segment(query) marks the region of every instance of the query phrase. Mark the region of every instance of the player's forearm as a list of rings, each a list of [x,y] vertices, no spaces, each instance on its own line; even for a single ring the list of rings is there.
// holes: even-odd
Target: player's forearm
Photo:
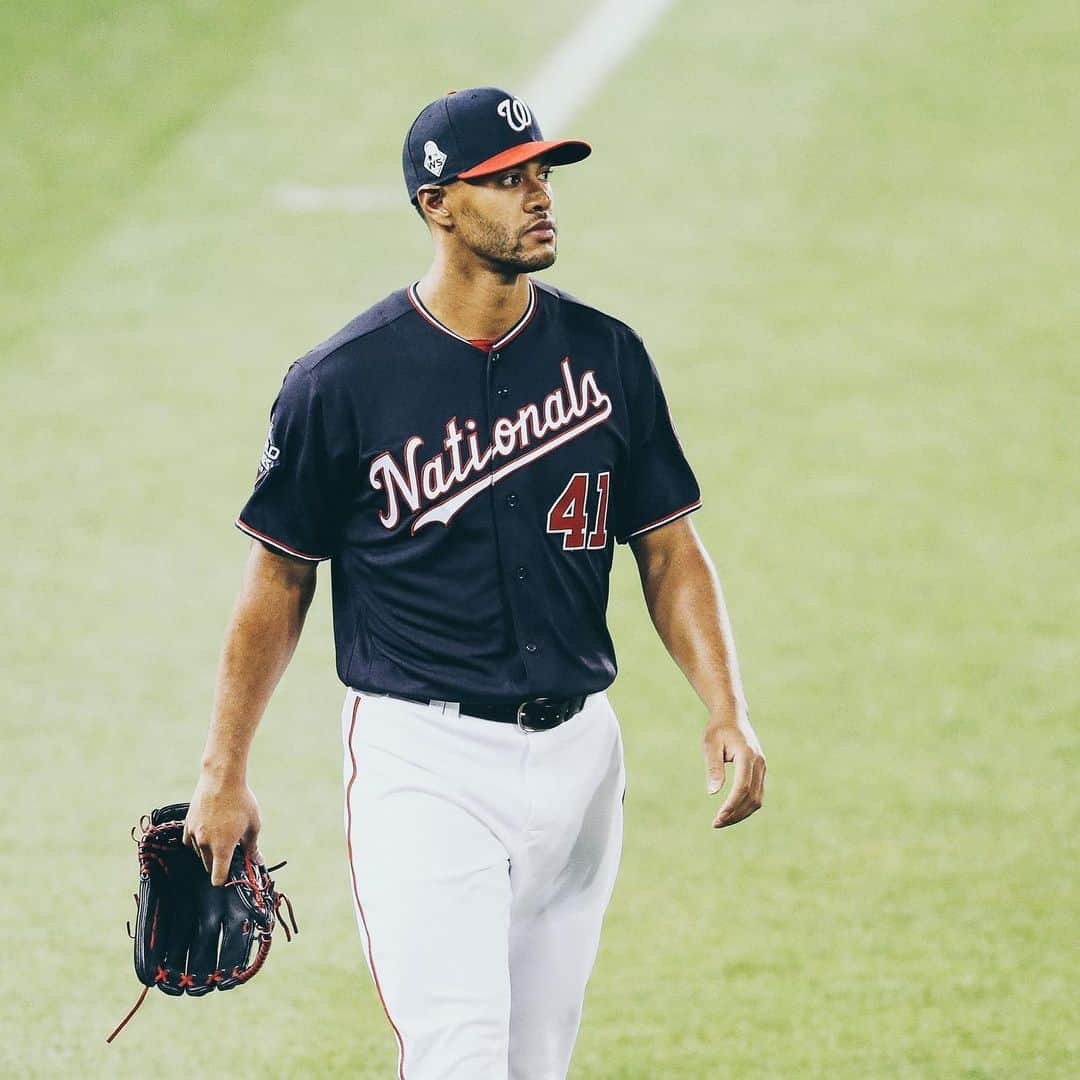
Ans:
[[[202,762],[203,772],[223,782],[244,782],[250,745],[266,707],[295,650],[315,587],[315,569],[272,554],[255,543],[245,571],[244,581],[226,633],[217,678],[211,723]]]
[[[711,561],[690,525],[686,523],[677,543],[659,544],[639,556],[639,566],[646,603],[659,636],[693,688],[714,717],[728,717],[733,722],[747,714],[748,710],[741,682],[733,635],[720,584]]]

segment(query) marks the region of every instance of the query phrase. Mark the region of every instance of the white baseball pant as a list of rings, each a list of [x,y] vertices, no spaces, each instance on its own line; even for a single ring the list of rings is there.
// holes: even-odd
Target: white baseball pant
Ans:
[[[584,991],[596,957],[602,921],[616,878],[622,843],[623,751],[618,722],[605,693],[590,695],[581,713],[548,732],[525,732],[515,726],[461,715],[455,703],[421,704],[349,690],[342,715],[345,750],[345,821],[355,906],[364,954],[399,1047],[397,1080],[565,1080],[580,1021]]]

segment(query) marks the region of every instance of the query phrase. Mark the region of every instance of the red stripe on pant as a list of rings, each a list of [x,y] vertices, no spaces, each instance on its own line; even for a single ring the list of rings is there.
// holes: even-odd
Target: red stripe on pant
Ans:
[[[360,699],[359,694],[354,702],[348,738],[348,747],[353,770],[346,791],[347,841],[350,872],[354,897],[367,942],[367,953],[378,995],[386,1016],[395,1034],[399,1047],[398,1080],[405,1080],[404,1063],[405,1056],[403,1038],[391,1016],[384,997],[373,956],[371,937],[359,896],[353,853],[351,832],[352,827],[351,793],[357,777],[358,766],[353,748],[353,738]]]

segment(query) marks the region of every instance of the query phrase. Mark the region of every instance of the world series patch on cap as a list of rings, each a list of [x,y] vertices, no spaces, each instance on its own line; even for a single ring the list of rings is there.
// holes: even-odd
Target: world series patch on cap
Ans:
[[[403,146],[403,170],[410,200],[415,203],[418,190],[423,186],[490,175],[539,157],[556,166],[581,161],[591,153],[590,144],[579,140],[544,140],[539,124],[527,104],[506,90],[494,87],[479,87],[449,93],[426,106],[411,125]]]

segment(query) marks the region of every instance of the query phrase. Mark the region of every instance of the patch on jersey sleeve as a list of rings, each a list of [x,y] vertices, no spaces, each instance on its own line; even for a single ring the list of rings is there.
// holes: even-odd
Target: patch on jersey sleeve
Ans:
[[[261,479],[278,463],[280,456],[280,449],[273,443],[273,427],[271,424],[261,456],[256,481]]]

